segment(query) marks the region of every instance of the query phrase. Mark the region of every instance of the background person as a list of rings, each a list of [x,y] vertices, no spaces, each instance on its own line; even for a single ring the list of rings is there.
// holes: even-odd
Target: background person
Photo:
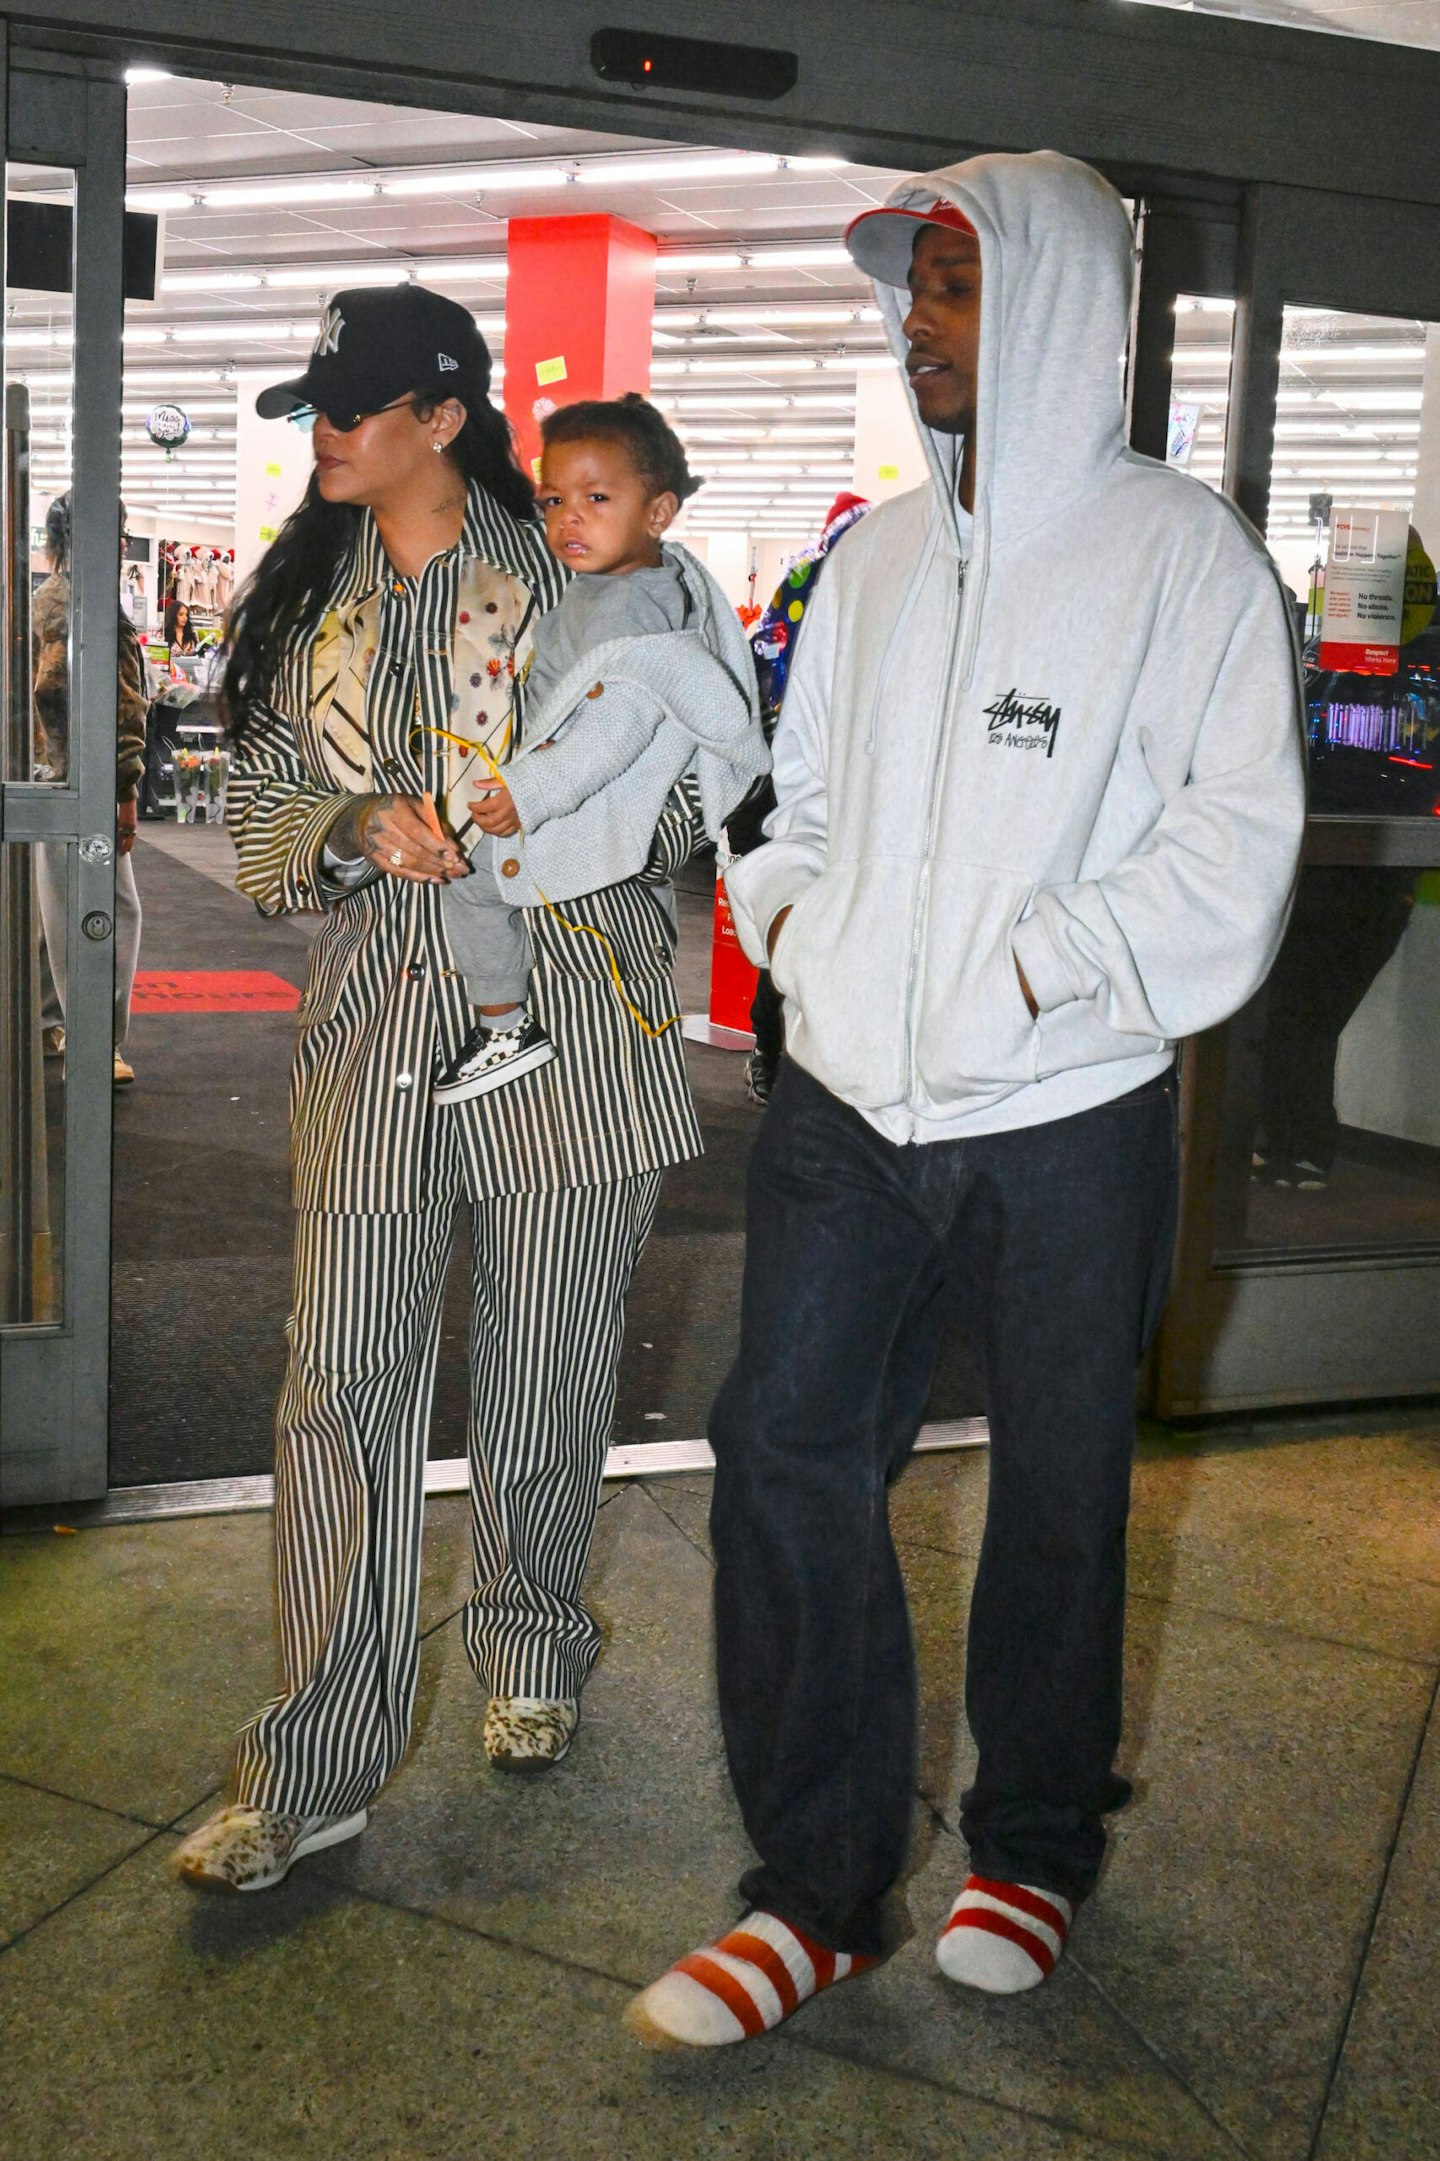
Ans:
[[[566,577],[546,545],[503,418],[489,403],[490,357],[467,311],[418,285],[337,293],[304,376],[261,395],[260,411],[313,417],[316,473],[234,614],[226,695],[237,741],[229,805],[242,887],[265,913],[326,912],[313,948],[293,1080],[295,1302],[277,1428],[275,1508],[284,1688],[241,1732],[234,1801],[183,1844],[177,1865],[191,1880],[249,1891],[278,1882],[301,1855],[355,1834],[406,1744],[414,1698],[423,1477],[442,1295],[457,1209],[470,1205],[474,1261],[470,1438],[475,1586],[461,1625],[468,1656],[487,1694],[483,1746],[498,1768],[545,1771],[567,1751],[601,1634],[581,1595],[613,1407],[625,1292],[654,1217],[663,1167],[700,1151],[677,1029],[647,1037],[615,996],[601,943],[533,915],[531,1003],[560,1056],[498,1094],[436,1111],[430,1083],[470,1028],[469,1006],[444,933],[442,894],[462,869],[487,765],[443,735],[485,741],[500,760],[525,733],[524,682],[536,619],[559,600]],[[689,809],[671,799],[646,874],[570,904],[565,916],[601,933],[619,959],[628,995],[657,1029],[673,1014],[674,911],[667,880],[698,839]],[[425,816],[425,793],[446,802],[454,837],[438,837]]]
[[[116,846],[114,920],[113,1078],[117,1087],[133,1084],[135,1072],[123,1054],[140,946],[142,916],[132,857],[137,821],[137,794],[145,762],[147,704],[143,657],[133,624],[117,603],[116,764]],[[46,552],[52,568],[32,599],[32,691],[37,730],[37,776],[62,782],[68,777],[70,747],[71,497],[68,491],[50,504],[46,522]],[[41,843],[36,851],[37,894],[55,1004],[45,1021],[47,1052],[63,1052],[67,980],[67,915],[68,851],[63,844]],[[127,542],[124,504],[120,504],[120,558]]]
[[[166,605],[164,617],[164,638],[173,656],[177,653],[192,654],[198,650],[198,639],[190,623],[189,604],[183,600],[172,598]]]

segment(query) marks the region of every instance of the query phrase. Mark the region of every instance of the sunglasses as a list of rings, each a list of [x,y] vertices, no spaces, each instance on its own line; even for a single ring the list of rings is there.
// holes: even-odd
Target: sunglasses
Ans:
[[[348,434],[353,432],[367,419],[411,403],[413,393],[408,393],[379,408],[358,412],[335,412],[311,405],[297,408],[286,415],[287,420],[305,434],[311,433],[322,411],[330,426],[337,432]]]

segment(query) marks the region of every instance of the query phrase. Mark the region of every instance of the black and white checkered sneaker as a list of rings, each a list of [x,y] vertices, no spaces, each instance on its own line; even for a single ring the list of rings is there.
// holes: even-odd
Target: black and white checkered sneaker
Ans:
[[[552,1040],[527,1012],[517,1026],[497,1030],[480,1021],[467,1036],[459,1052],[434,1086],[433,1099],[438,1103],[460,1102],[498,1089],[553,1060],[556,1054]]]

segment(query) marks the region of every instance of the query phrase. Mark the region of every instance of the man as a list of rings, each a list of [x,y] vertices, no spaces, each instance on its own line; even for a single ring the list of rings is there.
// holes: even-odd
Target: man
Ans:
[[[1222,497],[1125,449],[1120,367],[1129,317],[1134,246],[1123,204],[1088,167],[1044,153],[980,158],[909,185],[850,229],[851,254],[871,275],[920,420],[932,484],[878,509],[834,550],[796,653],[776,742],[772,837],[729,874],[739,936],[785,993],[788,1053],[753,1159],[741,1350],[714,1411],[717,1670],[729,1765],[759,1865],[744,1878],[742,1922],[651,1984],[629,2013],[643,2040],[717,2046],[772,2028],[814,1993],[875,1963],[893,1943],[886,1898],[905,1861],[915,1777],[915,1674],[909,1622],[885,1501],[919,1431],[945,1313],[957,1300],[985,1374],[991,1438],[988,1511],[969,1624],[966,1703],[979,1763],[961,1813],[973,1871],[941,1929],[937,1957],[950,1979],[999,1993],[1035,1986],[1051,1971],[1104,1854],[1103,1816],[1128,1790],[1112,1769],[1120,1733],[1125,1541],[1137,1363],[1165,1293],[1175,1208],[1174,1045],[1241,1007],[1265,977],[1283,929],[1304,818],[1298,677],[1282,588],[1255,535]]]

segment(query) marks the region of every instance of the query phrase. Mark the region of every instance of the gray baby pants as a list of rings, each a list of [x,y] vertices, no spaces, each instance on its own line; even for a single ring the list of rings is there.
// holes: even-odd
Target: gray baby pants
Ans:
[[[469,877],[447,884],[443,896],[444,924],[454,960],[465,980],[468,999],[473,1005],[495,1007],[525,1002],[532,963],[532,950],[523,910],[508,903],[490,862],[474,860]]]

